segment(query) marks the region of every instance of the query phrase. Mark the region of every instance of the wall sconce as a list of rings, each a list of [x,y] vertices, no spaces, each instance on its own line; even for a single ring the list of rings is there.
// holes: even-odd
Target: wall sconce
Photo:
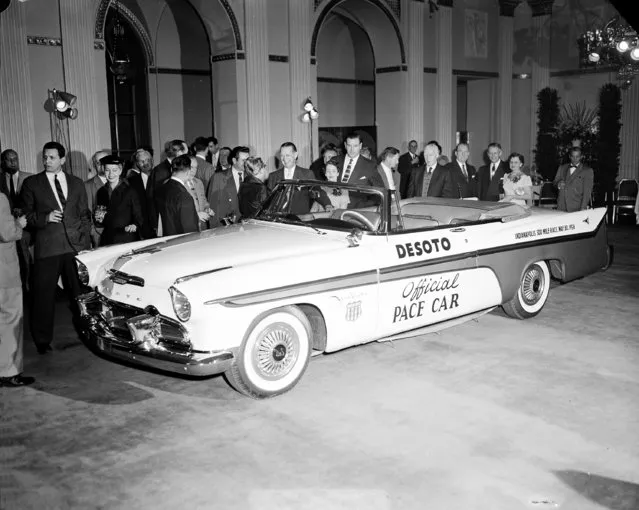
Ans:
[[[310,127],[310,152],[311,164],[314,160],[313,149],[313,121],[318,119],[319,115],[318,111],[315,107],[310,97],[308,97],[305,102],[303,108],[304,112],[305,112],[302,116],[302,121],[305,123],[309,123]]]

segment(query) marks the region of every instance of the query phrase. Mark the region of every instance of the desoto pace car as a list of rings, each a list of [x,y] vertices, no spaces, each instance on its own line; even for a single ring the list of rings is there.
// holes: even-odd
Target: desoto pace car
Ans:
[[[291,389],[302,377],[311,356],[373,341],[383,341],[431,332],[475,318],[499,306],[512,318],[523,319],[537,315],[548,299],[551,277],[566,282],[606,267],[610,259],[603,208],[571,213],[535,208],[527,209],[515,204],[429,198],[398,199],[396,193],[375,188],[311,181],[281,181],[255,219],[203,232],[107,247],[78,254],[77,265],[82,282],[95,290],[78,298],[86,334],[98,350],[112,357],[173,372],[202,376],[223,373],[238,391],[255,398],[271,397]],[[291,204],[300,204],[298,193],[311,200],[326,193],[336,208],[311,207],[306,214],[291,212]]]

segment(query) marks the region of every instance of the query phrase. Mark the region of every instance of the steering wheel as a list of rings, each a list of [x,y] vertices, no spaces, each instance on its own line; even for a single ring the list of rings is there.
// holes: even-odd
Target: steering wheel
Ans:
[[[340,219],[345,221],[350,217],[361,224],[365,226],[371,231],[375,231],[376,229],[375,225],[365,216],[361,213],[357,211],[353,210],[344,210],[340,216]]]

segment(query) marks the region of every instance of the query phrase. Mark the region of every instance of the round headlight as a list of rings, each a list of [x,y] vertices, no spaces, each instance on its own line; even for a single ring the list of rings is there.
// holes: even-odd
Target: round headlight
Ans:
[[[83,263],[76,259],[77,271],[80,283],[83,285],[87,286],[89,285],[90,277],[88,269]]]
[[[189,320],[191,315],[191,307],[190,303],[188,299],[184,294],[174,287],[170,287],[169,290],[171,297],[174,311],[176,315],[180,321],[185,322]]]

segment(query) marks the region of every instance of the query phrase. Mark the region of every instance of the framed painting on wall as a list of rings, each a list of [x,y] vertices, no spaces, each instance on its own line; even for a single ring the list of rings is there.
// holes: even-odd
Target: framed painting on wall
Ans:
[[[486,12],[469,9],[465,9],[465,56],[469,58],[487,58],[487,27],[488,17]]]

